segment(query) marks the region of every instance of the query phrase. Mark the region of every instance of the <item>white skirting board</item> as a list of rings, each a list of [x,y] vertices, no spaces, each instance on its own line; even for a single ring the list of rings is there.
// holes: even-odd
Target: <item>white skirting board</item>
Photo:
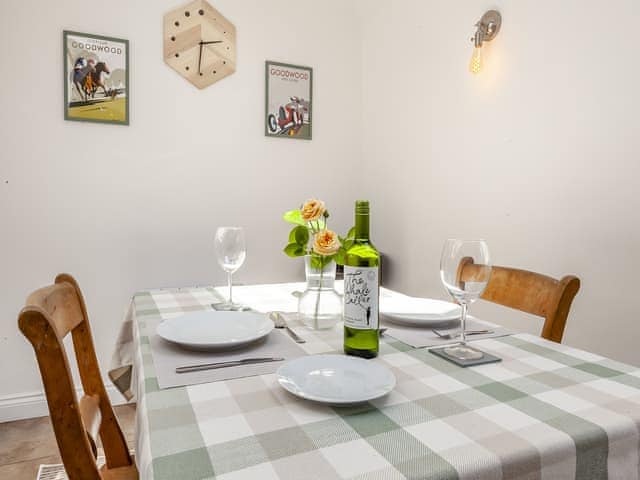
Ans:
[[[0,397],[0,423],[16,420],[45,416],[49,415],[48,408],[44,392],[27,392],[18,394],[5,396]],[[127,403],[127,401],[113,385],[106,385],[106,389],[112,405],[118,405]],[[77,388],[79,398],[83,395],[82,388]]]

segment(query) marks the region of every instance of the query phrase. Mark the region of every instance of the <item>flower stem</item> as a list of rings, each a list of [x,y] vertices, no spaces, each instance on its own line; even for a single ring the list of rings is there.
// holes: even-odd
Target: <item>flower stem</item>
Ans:
[[[319,285],[316,302],[314,316],[314,329],[317,330],[319,329],[318,320],[318,313],[319,309],[320,297],[322,291],[323,281],[323,274],[324,266],[322,260],[320,263],[320,276]]]

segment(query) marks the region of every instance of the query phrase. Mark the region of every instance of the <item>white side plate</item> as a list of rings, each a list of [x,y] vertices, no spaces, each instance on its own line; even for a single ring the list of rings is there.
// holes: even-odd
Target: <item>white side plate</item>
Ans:
[[[269,334],[274,328],[273,323],[266,315],[252,312],[218,311],[203,311],[190,313],[182,316],[165,320],[157,328],[157,334],[163,339],[189,349],[206,350],[220,350],[237,348],[260,339]]]
[[[381,318],[387,322],[416,327],[435,328],[453,326],[459,321],[461,313],[461,307],[455,304],[435,299],[408,297],[403,298],[386,298],[381,299],[380,310]]]
[[[379,398],[387,394],[394,388],[396,381],[394,374],[387,368],[377,363],[360,358],[343,355],[313,355],[298,358],[288,362],[278,369],[276,375],[281,386],[291,393],[305,399],[333,405],[345,405],[361,403]]]

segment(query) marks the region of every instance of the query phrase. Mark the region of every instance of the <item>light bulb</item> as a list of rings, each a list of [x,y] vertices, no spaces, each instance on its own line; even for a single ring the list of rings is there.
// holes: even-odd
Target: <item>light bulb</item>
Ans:
[[[473,74],[479,74],[482,70],[483,64],[482,59],[481,46],[475,47],[469,63],[469,71]]]

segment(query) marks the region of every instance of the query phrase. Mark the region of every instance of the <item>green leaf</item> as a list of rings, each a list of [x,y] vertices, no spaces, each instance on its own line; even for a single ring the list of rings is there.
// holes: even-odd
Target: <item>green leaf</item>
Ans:
[[[310,264],[311,268],[318,269],[322,268],[321,267],[320,260],[318,256],[314,255],[312,255],[310,260]]]
[[[340,248],[338,252],[335,254],[334,259],[337,265],[344,265],[346,257],[346,251],[344,248]]]
[[[311,254],[310,266],[315,269],[323,269],[335,259],[336,254],[332,255],[320,255],[316,253]]]
[[[290,243],[283,249],[284,253],[290,257],[295,257],[304,256],[306,252],[305,251],[304,247],[296,243]]]
[[[303,226],[295,226],[291,231],[289,235],[289,243],[296,243],[299,245],[306,247],[309,240],[309,231],[307,227]]]
[[[306,226],[306,222],[302,219],[302,215],[299,209],[298,210],[294,210],[288,211],[284,213],[283,218],[286,221],[297,225]]]
[[[356,231],[355,226],[351,228],[347,234],[346,238],[351,239],[355,238]]]
[[[310,263],[311,267],[319,270],[323,268],[323,262],[322,259],[324,258],[316,254],[311,255]]]

